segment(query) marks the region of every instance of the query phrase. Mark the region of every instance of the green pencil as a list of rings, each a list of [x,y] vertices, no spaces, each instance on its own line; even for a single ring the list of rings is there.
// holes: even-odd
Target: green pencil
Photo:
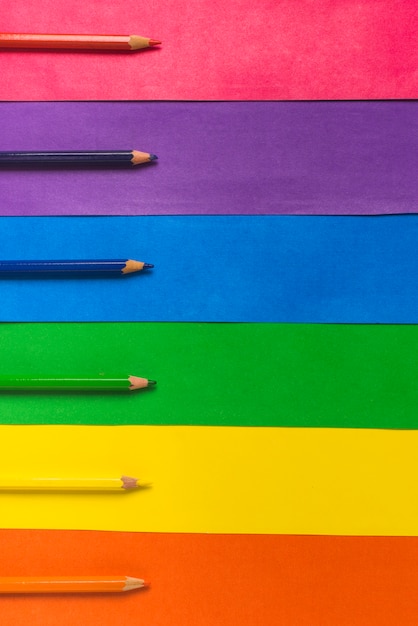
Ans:
[[[150,387],[155,386],[156,381],[146,379],[135,376],[115,377],[100,376],[98,377],[74,377],[64,376],[60,377],[40,376],[0,376],[0,391],[15,390],[41,390],[108,391],[133,391]]]

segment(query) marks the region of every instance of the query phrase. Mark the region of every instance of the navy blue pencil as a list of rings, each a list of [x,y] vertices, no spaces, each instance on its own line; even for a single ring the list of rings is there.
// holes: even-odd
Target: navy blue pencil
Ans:
[[[121,260],[117,259],[110,259],[108,260],[30,260],[18,261],[14,260],[6,261],[0,261],[0,273],[38,273],[42,272],[51,273],[77,273],[81,272],[92,273],[96,272],[103,273],[110,273],[123,275],[155,267],[151,264],[128,259]]]
[[[132,150],[130,151],[78,151],[36,152],[16,151],[0,152],[0,165],[48,164],[99,165],[138,165],[155,161],[158,157],[154,154]]]

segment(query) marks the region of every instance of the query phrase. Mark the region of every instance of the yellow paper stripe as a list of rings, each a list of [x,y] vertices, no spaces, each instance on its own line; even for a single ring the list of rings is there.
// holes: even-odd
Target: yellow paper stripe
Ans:
[[[8,477],[21,478],[32,475],[58,475],[76,477],[97,475],[110,476],[131,475],[152,483],[149,488],[124,494],[0,494],[0,527],[90,529],[171,532],[338,534],[369,535],[418,535],[418,432],[366,430],[138,426],[134,427],[38,426],[0,426],[0,474],[2,481]]]

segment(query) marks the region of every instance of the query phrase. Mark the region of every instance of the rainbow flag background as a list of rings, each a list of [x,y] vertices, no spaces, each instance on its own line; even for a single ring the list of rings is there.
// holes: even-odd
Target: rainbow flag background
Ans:
[[[0,51],[0,150],[141,149],[157,153],[159,163],[136,170],[9,169],[0,171],[0,257],[6,259],[67,258],[138,258],[156,264],[152,273],[116,280],[104,278],[0,278],[0,375],[127,373],[158,379],[156,390],[131,395],[7,394],[0,395],[0,475],[140,476],[149,486],[133,494],[0,494],[0,576],[125,574],[150,580],[150,587],[142,592],[113,595],[0,597],[2,623],[20,626],[85,625],[214,626],[399,626],[415,625],[418,544],[417,463],[418,232],[417,201],[417,9],[414,0],[271,0],[191,1],[77,0],[16,0],[2,9],[3,32],[139,34],[163,39],[163,46],[134,54],[60,51]]]

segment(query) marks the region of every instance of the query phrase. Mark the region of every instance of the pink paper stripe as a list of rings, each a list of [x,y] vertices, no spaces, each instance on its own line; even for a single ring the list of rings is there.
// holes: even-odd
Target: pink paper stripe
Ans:
[[[41,10],[39,0],[12,0],[1,13],[2,32],[74,33],[89,34],[138,34],[163,40],[162,47],[135,53],[69,52],[65,51],[0,51],[0,100],[173,99],[212,100],[325,99],[396,99],[418,97],[416,42],[418,14],[416,0],[256,0],[192,0],[106,0],[84,3],[79,0],[43,0]]]

